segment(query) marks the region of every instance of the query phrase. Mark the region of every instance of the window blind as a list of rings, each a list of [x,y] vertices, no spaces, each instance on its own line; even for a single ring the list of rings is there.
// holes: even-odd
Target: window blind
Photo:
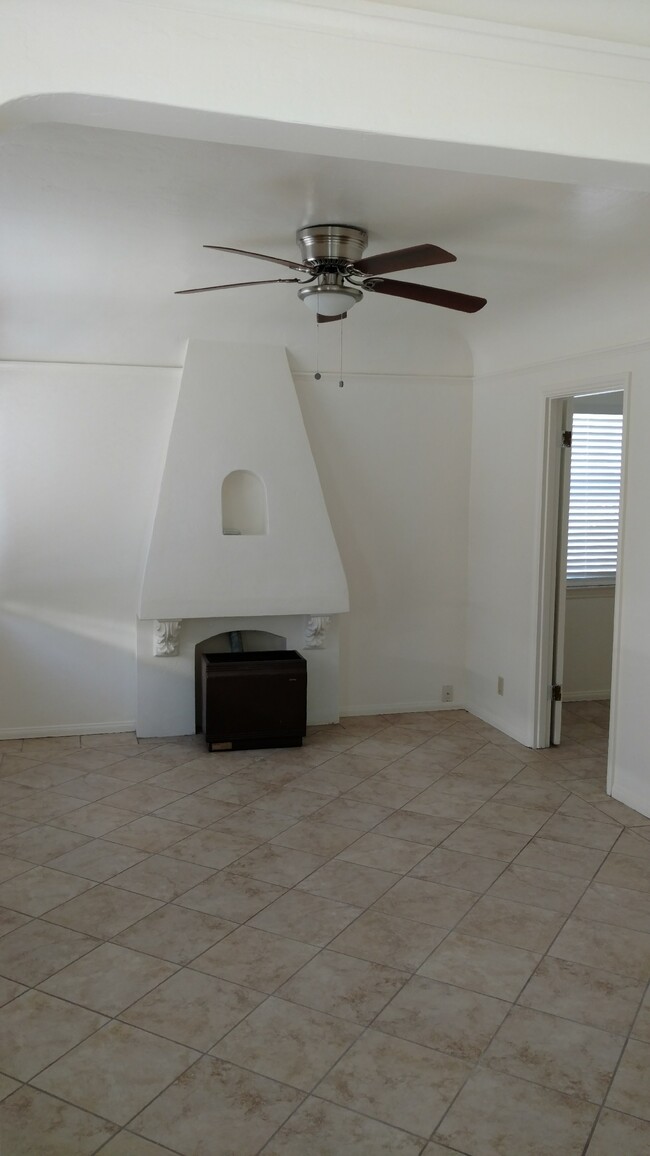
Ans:
[[[571,454],[567,565],[567,580],[577,582],[612,581],[616,575],[622,452],[622,415],[606,413],[574,413],[573,418]]]

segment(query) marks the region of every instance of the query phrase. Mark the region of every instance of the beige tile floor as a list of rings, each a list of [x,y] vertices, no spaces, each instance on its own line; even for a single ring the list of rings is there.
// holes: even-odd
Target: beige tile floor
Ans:
[[[340,726],[313,728],[302,750],[207,754],[200,738],[139,742],[129,734],[0,743],[0,1151],[3,1156],[255,1156],[581,1156],[648,1156],[650,1133],[650,821],[604,794],[607,704],[567,705],[562,747],[534,753],[462,711],[345,720]]]

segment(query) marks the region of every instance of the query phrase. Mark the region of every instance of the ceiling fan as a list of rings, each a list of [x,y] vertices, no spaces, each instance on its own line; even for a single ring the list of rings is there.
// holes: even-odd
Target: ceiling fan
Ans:
[[[177,291],[178,294],[191,294],[251,285],[279,283],[299,283],[298,297],[315,313],[319,323],[343,320],[351,307],[363,298],[363,290],[408,299],[469,313],[478,312],[486,303],[487,299],[410,282],[386,279],[383,274],[456,261],[454,255],[432,244],[423,244],[364,258],[363,254],[368,242],[367,231],[357,226],[326,224],[301,228],[296,235],[302,260],[290,260],[220,245],[204,245],[205,248],[234,253],[271,262],[308,275],[304,277],[281,278],[217,285]]]

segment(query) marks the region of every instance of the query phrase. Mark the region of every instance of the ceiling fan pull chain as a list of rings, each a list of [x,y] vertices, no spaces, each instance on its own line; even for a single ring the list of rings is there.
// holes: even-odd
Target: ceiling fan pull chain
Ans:
[[[317,317],[316,340],[316,370],[314,377],[316,381],[321,381],[321,375],[319,366],[320,356],[320,322]]]
[[[343,321],[341,318],[340,325],[340,376],[338,384],[340,389],[344,387],[343,372]]]

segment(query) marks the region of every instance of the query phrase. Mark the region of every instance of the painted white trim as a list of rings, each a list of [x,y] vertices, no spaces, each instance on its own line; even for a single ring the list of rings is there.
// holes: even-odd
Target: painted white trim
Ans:
[[[386,380],[396,384],[403,384],[407,385],[411,382],[419,384],[423,381],[434,383],[439,386],[444,384],[457,389],[460,382],[472,386],[475,378],[470,374],[458,374],[412,373],[372,371],[362,372],[357,371],[349,373],[345,371],[345,384],[352,384],[356,380],[362,381],[375,379]],[[311,381],[315,378],[313,372],[302,370],[291,370],[294,379]],[[338,370],[329,370],[321,369],[323,379],[330,377],[338,379],[340,375]]]
[[[429,701],[418,702],[351,705],[340,711],[340,717],[353,717],[380,714],[399,714],[456,710],[468,710],[464,703],[458,702]]]
[[[625,520],[626,498],[625,485],[629,423],[629,396],[631,385],[630,372],[571,381],[548,387],[544,395],[545,414],[544,433],[544,467],[541,481],[539,579],[537,602],[534,607],[537,618],[537,642],[535,646],[535,682],[533,712],[533,742],[538,748],[547,746],[549,712],[548,689],[551,684],[553,641],[551,630],[554,612],[555,563],[559,496],[556,492],[560,466],[560,401],[580,393],[603,393],[621,390],[623,397],[623,467],[621,479],[621,499],[619,525],[619,567],[614,594],[614,637],[612,659],[612,710],[610,722],[610,759],[607,770],[607,791],[611,788],[614,767],[615,699],[615,680],[618,675],[620,642],[618,624],[620,619],[623,524]]]
[[[595,689],[594,690],[567,692],[562,692],[562,700],[566,703],[570,702],[589,701],[595,700],[602,701],[609,701],[610,697],[610,689]]]
[[[0,740],[42,737],[59,737],[130,732],[135,732],[135,720],[90,724],[65,724],[4,728],[0,728]]]
[[[623,606],[624,552],[625,528],[627,508],[627,481],[629,454],[630,409],[632,394],[632,375],[628,373],[625,381],[623,400],[623,433],[619,520],[619,532],[617,550],[617,575],[615,591],[613,622],[613,642],[611,684],[609,741],[606,791],[613,794],[616,777],[616,747],[618,728],[618,692],[620,672],[621,624]]]
[[[97,362],[95,361],[58,359],[54,358],[40,359],[14,358],[12,359],[0,359],[0,369],[6,368],[43,367],[53,366],[60,367],[125,368],[133,369],[174,370],[182,371],[182,364],[120,362],[108,361]]]
[[[538,589],[536,611],[535,677],[533,711],[533,743],[536,748],[549,746],[551,715],[550,687],[552,679],[559,513],[561,456],[562,398],[545,397],[544,426],[543,476],[541,481],[540,538],[538,570]]]
[[[610,734],[607,773],[607,790],[611,795],[615,778],[616,759],[615,754],[617,714],[617,692],[620,663],[620,623],[622,608],[623,548],[626,505],[626,482],[630,417],[631,373],[621,373],[566,383],[546,389],[544,396],[546,418],[544,426],[544,462],[540,494],[549,496],[549,486],[559,467],[560,446],[558,437],[552,442],[551,419],[554,412],[560,410],[559,401],[582,392],[603,392],[617,390],[623,391],[623,446],[618,551],[618,567],[614,598],[614,624],[612,662],[612,680],[610,696]],[[536,647],[536,679],[534,705],[534,741],[536,748],[548,745],[545,739],[545,721],[548,716],[548,694],[552,656],[552,642],[549,638],[549,619],[554,613],[549,597],[549,574],[554,577],[557,534],[557,509],[553,510],[549,499],[541,504],[539,562],[539,581],[536,605],[537,634]]]
[[[594,377],[567,378],[556,384],[547,388],[544,393],[544,397],[550,399],[563,399],[587,393],[616,392],[624,392],[630,385],[630,372],[605,374]],[[538,367],[544,369],[545,365]],[[650,350],[650,342],[647,346]]]
[[[191,10],[219,18],[296,29],[309,33],[438,51],[541,68],[555,67],[574,72],[647,81],[650,50],[645,46],[586,36],[454,15],[363,0],[307,0],[214,0],[192,0]],[[167,8],[185,10],[191,5],[167,0]],[[150,0],[131,0],[132,4],[150,7]],[[552,63],[549,67],[549,50],[553,51]]]
[[[181,366],[124,363],[118,362],[99,362],[56,360],[4,360],[0,359],[0,373],[30,373],[35,369],[42,374],[49,372],[58,374],[61,368],[65,368],[71,371],[84,371],[91,367],[96,371],[112,371],[116,369],[122,369],[142,371],[144,374],[166,372],[178,373],[182,370]]]
[[[506,368],[500,368],[476,374],[473,379],[475,383],[479,384],[495,379],[506,381],[511,378],[518,380],[524,375],[536,375],[545,370],[553,371],[559,366],[582,362],[587,358],[598,358],[613,355],[632,355],[650,351],[650,339],[641,340],[608,346],[586,349],[546,360],[520,364]],[[576,393],[582,392],[583,385],[589,387],[592,381],[601,379],[590,379],[579,384],[576,389]],[[606,380],[615,381],[620,375],[616,374]],[[611,386],[610,390],[614,392],[621,387]],[[561,392],[566,393],[564,385]]]
[[[29,367],[36,368],[40,371],[49,367],[108,369],[121,368],[151,371],[169,370],[182,372],[183,365],[179,364],[114,362],[76,361],[51,359],[43,360],[21,359],[0,359],[0,372],[11,369],[22,371]],[[456,388],[460,382],[472,386],[475,378],[470,374],[452,374],[387,372],[379,371],[356,371],[345,375],[347,384],[355,380],[378,379],[397,384],[419,383],[424,381]],[[313,380],[313,372],[306,370],[296,370],[289,368],[293,379]],[[339,378],[338,371],[321,370],[323,378],[330,376]]]

